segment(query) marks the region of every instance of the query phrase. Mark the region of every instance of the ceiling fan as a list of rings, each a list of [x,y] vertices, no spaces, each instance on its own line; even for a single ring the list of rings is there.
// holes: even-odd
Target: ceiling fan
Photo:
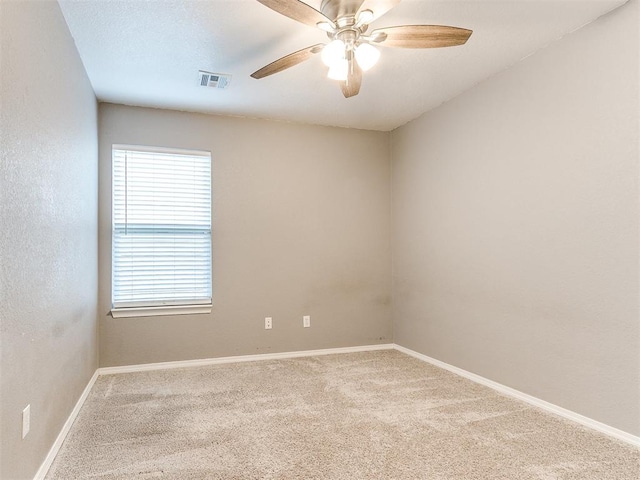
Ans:
[[[381,53],[374,45],[405,48],[433,48],[464,45],[472,33],[471,30],[456,27],[435,25],[405,25],[386,27],[374,30],[368,33],[369,24],[386,13],[398,4],[401,0],[322,0],[320,11],[299,0],[257,0],[262,4],[279,13],[292,19],[325,31],[331,41],[327,44],[319,43],[305,48],[285,56],[261,68],[250,76],[257,80],[279,72],[298,64],[321,52],[322,61],[329,67],[328,77],[339,81],[343,95],[348,98],[359,94],[362,79],[362,73],[375,65]]]

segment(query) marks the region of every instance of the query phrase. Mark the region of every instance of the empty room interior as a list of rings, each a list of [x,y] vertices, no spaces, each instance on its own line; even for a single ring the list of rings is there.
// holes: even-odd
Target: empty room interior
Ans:
[[[638,480],[640,474],[640,0],[0,0],[0,383],[0,476],[1,480],[148,479],[369,479]]]

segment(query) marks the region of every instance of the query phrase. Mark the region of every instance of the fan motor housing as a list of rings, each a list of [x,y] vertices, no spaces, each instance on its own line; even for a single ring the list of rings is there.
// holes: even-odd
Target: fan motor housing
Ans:
[[[335,21],[339,18],[344,17],[355,17],[356,14],[359,8],[362,4],[362,0],[323,0],[320,7],[320,11],[327,17]]]

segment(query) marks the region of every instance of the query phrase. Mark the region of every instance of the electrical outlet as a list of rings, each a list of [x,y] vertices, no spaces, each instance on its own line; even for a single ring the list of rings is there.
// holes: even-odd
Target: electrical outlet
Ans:
[[[272,329],[272,317],[266,317],[265,320],[265,329]]]
[[[306,315],[307,316],[303,316],[303,327],[306,328],[310,327],[310,316]]]
[[[22,438],[24,439],[27,435],[29,433],[30,427],[30,404],[23,409],[22,414]]]

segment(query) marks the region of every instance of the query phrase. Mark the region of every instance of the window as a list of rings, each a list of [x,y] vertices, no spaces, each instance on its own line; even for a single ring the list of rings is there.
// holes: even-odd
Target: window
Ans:
[[[211,257],[211,156],[208,152],[114,145],[112,153],[112,315],[116,317],[143,316],[210,312],[212,298]]]

